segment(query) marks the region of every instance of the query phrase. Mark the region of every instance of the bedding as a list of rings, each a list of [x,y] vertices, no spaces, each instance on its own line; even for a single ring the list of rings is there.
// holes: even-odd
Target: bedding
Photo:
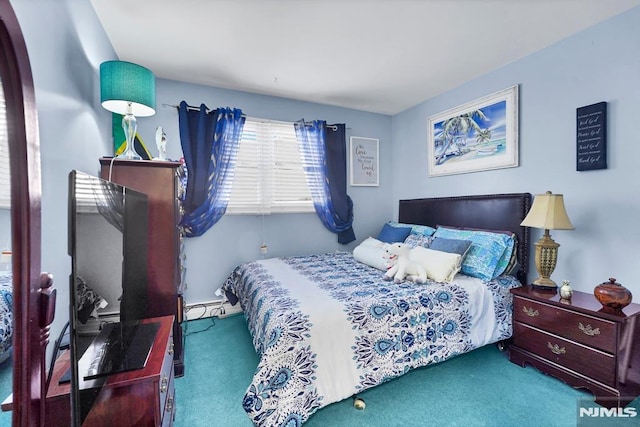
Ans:
[[[403,228],[407,227],[411,229],[409,234],[414,234],[418,235],[427,236],[427,237],[433,235],[436,230],[435,228],[425,225],[416,224],[402,223],[395,221],[388,221],[387,224],[392,227]]]
[[[12,291],[13,287],[12,282],[12,276],[11,272],[4,271],[0,273],[0,363],[6,360],[11,355],[13,332],[13,296]]]
[[[515,242],[513,236],[502,233],[476,230],[467,230],[450,228],[440,226],[437,229],[433,237],[442,238],[468,240],[472,242],[471,246],[462,264],[462,273],[488,281],[502,274],[509,263]]]
[[[276,258],[250,262],[237,267],[227,279],[223,287],[226,292],[237,296],[245,315],[252,340],[260,361],[241,404],[254,424],[261,426],[298,426],[320,408],[354,395],[414,369],[443,361],[481,346],[509,338],[511,334],[512,299],[509,289],[521,285],[513,276],[504,276],[488,281],[460,274],[450,283],[430,281],[423,284],[385,282],[381,271],[356,260],[351,252],[339,252],[330,254]]]

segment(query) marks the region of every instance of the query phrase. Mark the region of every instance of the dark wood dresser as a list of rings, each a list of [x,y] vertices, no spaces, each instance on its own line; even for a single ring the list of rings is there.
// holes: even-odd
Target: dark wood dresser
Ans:
[[[110,375],[98,395],[83,425],[95,427],[106,426],[172,426],[175,418],[175,397],[173,363],[174,348],[172,336],[174,320],[173,315],[160,318],[146,319],[142,323],[156,322],[160,323],[145,368]],[[55,363],[50,386],[46,401],[46,427],[70,427],[70,382],[59,382],[69,369],[69,354],[67,350]],[[89,383],[87,392],[91,392]]]
[[[112,160],[112,158],[100,158],[101,178],[115,182],[147,194],[149,203],[149,223],[148,266],[147,270],[148,286],[147,317],[157,317],[169,315],[175,316],[176,320],[173,333],[175,348],[174,360],[176,377],[182,376],[184,372],[183,338],[181,324],[183,320],[183,292],[182,237],[179,227],[181,216],[180,196],[182,189],[179,180],[179,174],[182,166],[180,162],[164,161]]]
[[[527,362],[544,373],[557,377],[573,387],[587,389],[594,394],[596,403],[608,407],[623,407],[640,395],[640,356],[638,322],[640,315],[640,304],[631,304],[618,313],[605,310],[592,294],[574,291],[571,300],[561,300],[556,290],[550,291],[528,286],[510,290],[514,296],[514,317],[513,342],[510,348],[509,358],[512,362],[524,367]]]

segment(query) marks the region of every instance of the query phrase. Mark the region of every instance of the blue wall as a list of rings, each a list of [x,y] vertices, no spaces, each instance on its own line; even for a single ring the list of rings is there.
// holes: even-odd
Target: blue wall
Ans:
[[[564,194],[566,208],[576,230],[570,231],[551,231],[552,237],[560,244],[558,265],[552,277],[558,282],[564,279],[570,280],[575,289],[591,292],[596,285],[614,276],[640,299],[640,284],[636,279],[637,248],[640,232],[637,222],[640,215],[640,172],[638,165],[640,154],[636,125],[640,110],[640,8],[636,8],[554,45],[396,115],[392,118],[393,199],[455,195],[513,192],[543,193],[548,190]],[[427,117],[515,84],[520,84],[519,146],[520,167],[450,176],[427,177]],[[608,170],[576,172],[576,108],[602,101],[608,102]],[[541,236],[541,230],[532,230],[532,242]],[[535,268],[532,263],[530,278],[535,278]]]
[[[58,290],[57,316],[51,332],[54,337],[68,319],[68,279],[72,265],[67,250],[67,175],[73,169],[78,169],[95,175],[99,173],[98,157],[113,154],[111,134],[111,114],[102,108],[99,101],[99,64],[106,60],[116,59],[116,55],[89,2],[76,0],[57,1],[11,0],[23,30],[29,52],[36,89],[36,99],[39,117],[42,169],[42,269],[52,273]],[[358,240],[377,234],[382,224],[394,214],[391,199],[391,116],[382,115],[286,99],[157,79],[157,115],[138,119],[138,131],[152,153],[156,153],[154,138],[156,126],[162,126],[168,137],[168,157],[178,159],[182,156],[179,142],[177,110],[162,104],[177,105],[182,99],[195,106],[204,103],[210,107],[228,106],[240,108],[249,116],[284,121],[323,119],[331,123],[346,123],[348,136],[377,137],[380,141],[380,187],[347,187],[354,202],[354,227]],[[269,256],[275,256],[352,249],[354,245],[338,245],[336,236],[324,228],[315,214],[286,215],[282,214],[263,217],[252,215],[227,215],[203,236],[186,240],[188,288],[185,297],[188,304],[217,299],[214,292],[238,263],[260,257],[259,246],[264,238],[269,248]]]
[[[355,204],[355,230],[359,240],[376,234],[384,221],[395,216],[398,199],[432,196],[513,192],[541,193],[547,190],[565,194],[566,207],[577,230],[552,232],[553,237],[561,244],[558,268],[552,277],[572,280],[574,288],[588,291],[612,275],[640,296],[640,284],[634,283],[635,246],[640,234],[635,224],[640,208],[637,163],[640,147],[634,134],[640,106],[640,8],[635,9],[392,117],[310,103],[201,86],[159,79],[157,83],[157,115],[139,120],[139,133],[155,154],[154,133],[156,126],[163,126],[169,138],[168,156],[180,158],[176,111],[161,104],[175,105],[183,99],[193,105],[241,107],[248,116],[291,121],[301,118],[347,123],[351,135],[380,139],[380,187],[348,187]],[[112,154],[110,114],[100,107],[98,69],[100,62],[117,57],[89,2],[76,0],[53,1],[11,0],[25,35],[33,71],[40,124],[43,193],[42,198],[42,269],[53,273],[59,292],[56,322],[51,333],[54,337],[67,319],[69,260],[67,253],[67,175],[72,168],[98,174],[98,157]],[[429,178],[426,170],[426,117],[514,84],[520,84],[520,167],[453,176]],[[205,235],[187,241],[187,304],[215,299],[213,292],[237,263],[260,257],[258,248],[264,237],[271,256],[330,251],[343,248],[312,214],[265,216],[250,216],[226,216]],[[609,102],[609,169],[600,171],[575,172],[575,108],[601,101]],[[534,230],[534,241],[541,234]]]

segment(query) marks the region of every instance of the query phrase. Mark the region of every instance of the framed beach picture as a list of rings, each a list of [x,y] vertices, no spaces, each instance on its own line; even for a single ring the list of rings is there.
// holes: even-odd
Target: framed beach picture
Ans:
[[[379,186],[379,139],[352,136],[350,139],[350,184],[353,186]]]
[[[438,176],[473,172],[518,166],[518,86],[516,85],[494,93],[432,116],[427,118],[428,134],[428,166],[429,176]]]

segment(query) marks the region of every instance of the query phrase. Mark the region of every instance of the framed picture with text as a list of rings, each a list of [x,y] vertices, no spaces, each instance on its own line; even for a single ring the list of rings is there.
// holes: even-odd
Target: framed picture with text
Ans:
[[[602,169],[607,169],[607,102],[601,102],[591,105],[577,108],[576,113],[576,171],[584,171]]]
[[[379,186],[379,139],[352,136],[350,139],[350,186]]]

